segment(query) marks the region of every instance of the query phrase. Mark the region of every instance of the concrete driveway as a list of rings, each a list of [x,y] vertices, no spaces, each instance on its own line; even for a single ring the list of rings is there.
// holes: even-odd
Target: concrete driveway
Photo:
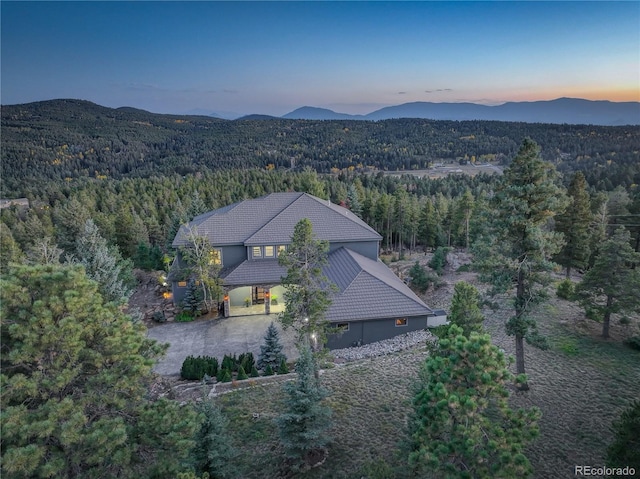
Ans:
[[[202,319],[189,323],[168,323],[155,326],[148,330],[148,337],[162,343],[169,343],[169,348],[165,357],[158,363],[154,369],[157,373],[164,375],[178,375],[184,360],[188,355],[199,356],[210,356],[217,357],[220,362],[225,354],[239,354],[252,351],[257,361],[263,339],[268,326],[273,321],[281,332],[280,337],[284,348],[283,352],[289,360],[297,358],[297,351],[294,344],[292,331],[283,332],[278,323],[275,315],[252,315],[243,317],[234,317],[219,319]]]

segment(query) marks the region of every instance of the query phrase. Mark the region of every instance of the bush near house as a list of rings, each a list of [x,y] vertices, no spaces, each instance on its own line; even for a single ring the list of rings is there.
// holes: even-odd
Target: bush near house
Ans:
[[[214,377],[218,375],[219,366],[217,358],[206,356],[200,356],[196,357],[192,356],[188,356],[184,361],[181,370],[181,376],[183,379],[194,380],[201,380],[205,374],[211,377]]]

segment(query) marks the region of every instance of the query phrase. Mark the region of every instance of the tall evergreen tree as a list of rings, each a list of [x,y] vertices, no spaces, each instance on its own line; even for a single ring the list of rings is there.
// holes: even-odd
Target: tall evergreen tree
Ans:
[[[553,166],[541,159],[538,145],[530,139],[525,139],[513,162],[505,171],[494,198],[494,217],[491,235],[476,245],[476,266],[480,270],[482,279],[490,281],[493,286],[493,293],[504,293],[516,286],[514,301],[515,314],[507,321],[506,328],[508,334],[515,336],[517,374],[525,373],[524,339],[535,346],[546,347],[546,341],[538,332],[535,321],[531,315],[532,307],[545,297],[544,286],[549,283],[553,264],[550,259],[562,247],[562,235],[549,230],[549,221],[564,210],[566,199],[563,191],[556,183],[556,174]],[[527,389],[528,385],[522,382],[521,389]]]
[[[327,431],[330,426],[331,409],[321,403],[328,395],[327,390],[321,386],[320,380],[315,373],[317,367],[311,349],[307,343],[300,348],[300,356],[296,364],[297,377],[295,381],[285,383],[284,390],[286,397],[283,407],[284,411],[276,420],[280,434],[280,438],[285,450],[285,455],[293,470],[304,470],[311,460],[318,456],[330,440]]]
[[[574,174],[568,190],[568,194],[570,203],[565,212],[556,217],[556,230],[563,233],[565,243],[556,259],[558,263],[566,267],[566,278],[570,278],[572,268],[583,269],[587,267],[590,254],[590,245],[591,237],[589,227],[592,221],[590,199],[587,190],[587,184],[583,173],[579,171]]]
[[[328,242],[314,239],[312,224],[309,219],[305,218],[296,223],[291,242],[286,251],[279,254],[279,264],[287,269],[287,274],[282,280],[282,284],[285,288],[285,310],[278,316],[283,328],[293,327],[296,332],[298,344],[309,342],[314,345],[314,350],[322,349],[327,339],[327,331],[328,325],[325,318],[325,314],[331,303],[330,295],[334,287],[322,272],[322,267],[327,264],[327,258],[329,246]]]
[[[477,289],[472,285],[464,281],[460,281],[455,284],[451,307],[448,317],[450,323],[458,326],[462,329],[462,333],[468,338],[472,332],[482,333],[483,329],[483,322],[484,318],[478,304],[479,300],[479,294]]]
[[[272,321],[269,326],[264,337],[264,342],[261,346],[257,364],[260,369],[265,369],[269,365],[274,371],[278,368],[282,359],[286,359],[286,357],[282,351],[283,350],[283,346],[280,341],[279,331]]]
[[[358,217],[362,218],[362,204],[359,197],[359,194],[354,184],[350,184],[348,189],[347,198],[348,205],[350,210]]]
[[[595,315],[598,320],[602,319],[603,323],[602,336],[608,339],[611,317],[614,313],[640,311],[640,269],[633,267],[640,264],[640,253],[635,252],[630,244],[630,235],[626,229],[619,227],[611,238],[604,243],[595,261],[594,265],[585,275],[576,288],[576,293],[580,302],[588,311],[590,316]]]
[[[456,234],[463,238],[462,244],[468,249],[470,245],[470,230],[471,218],[473,214],[475,200],[469,188],[468,187],[455,206],[453,221],[455,225]]]
[[[97,227],[92,220],[88,219],[76,241],[76,252],[78,262],[84,266],[88,277],[98,283],[100,292],[107,301],[124,302],[128,299],[132,292],[123,279],[125,272],[118,258],[108,246],[106,241],[100,234]]]
[[[492,345],[490,336],[473,333],[467,338],[459,327],[452,325],[423,365],[413,401],[414,415],[409,427],[409,464],[415,477],[472,478],[507,477],[527,477],[533,472],[530,463],[524,453],[524,448],[538,433],[537,422],[540,416],[538,409],[522,410],[513,410],[508,406],[509,385],[514,379],[508,370],[504,354]]]
[[[23,257],[23,253],[14,238],[10,229],[4,222],[0,222],[0,273],[5,273],[9,267],[10,264],[22,262]]]
[[[229,422],[217,404],[206,398],[196,407],[202,418],[200,428],[195,437],[195,446],[191,454],[197,473],[209,473],[209,477],[224,479],[233,477],[233,460],[235,456],[233,451],[228,432]]]
[[[19,266],[0,279],[1,382],[2,476],[16,478],[171,477],[179,471],[193,444],[192,439],[196,430],[195,413],[188,407],[181,408],[176,402],[165,400],[149,401],[148,388],[153,379],[153,365],[167,348],[146,338],[146,328],[141,324],[135,324],[113,303],[105,303],[97,291],[97,284],[87,278],[82,267],[75,265]]]

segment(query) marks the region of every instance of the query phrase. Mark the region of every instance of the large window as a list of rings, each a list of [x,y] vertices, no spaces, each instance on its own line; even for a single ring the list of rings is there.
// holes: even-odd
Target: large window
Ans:
[[[210,253],[209,264],[214,265],[222,265],[222,250],[217,248],[213,248]]]
[[[279,255],[281,251],[283,251],[287,248],[283,245],[275,246],[277,245],[266,245],[264,246],[256,246],[250,247],[252,259],[271,259],[275,258]]]

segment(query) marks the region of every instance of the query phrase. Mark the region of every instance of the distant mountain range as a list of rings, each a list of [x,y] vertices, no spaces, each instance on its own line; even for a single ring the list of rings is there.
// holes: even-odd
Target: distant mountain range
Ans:
[[[599,101],[569,98],[560,98],[555,100],[527,102],[510,102],[495,106],[489,106],[471,103],[446,103],[416,102],[387,107],[375,111],[365,115],[351,115],[326,109],[306,106],[295,110],[281,117],[288,119],[330,120],[382,120],[398,118],[418,118],[438,120],[488,120],[535,123],[572,124],[589,124],[609,126],[630,125],[640,125],[640,102],[621,102]]]

